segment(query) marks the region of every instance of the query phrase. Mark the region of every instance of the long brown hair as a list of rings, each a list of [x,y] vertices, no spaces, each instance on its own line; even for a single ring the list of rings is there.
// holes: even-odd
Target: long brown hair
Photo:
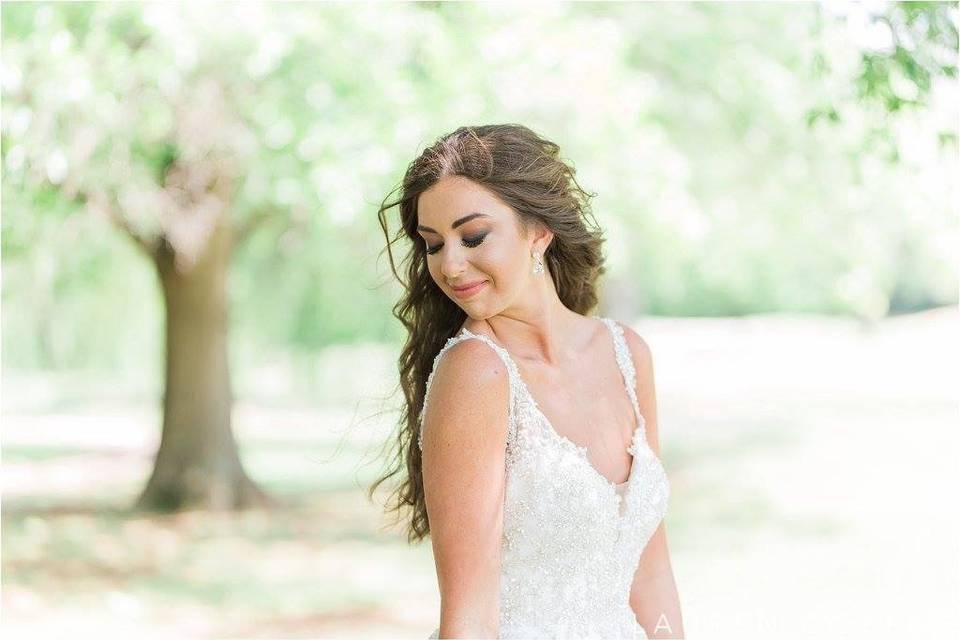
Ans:
[[[463,127],[439,138],[408,166],[401,185],[393,189],[379,208],[378,218],[385,237],[392,272],[406,291],[393,308],[393,314],[406,328],[409,334],[398,359],[399,381],[405,400],[388,470],[369,489],[370,498],[380,484],[405,470],[406,474],[389,498],[388,511],[399,512],[411,506],[407,534],[408,542],[420,541],[429,534],[430,528],[424,500],[421,453],[418,446],[419,420],[427,382],[436,354],[465,321],[467,314],[436,285],[428,271],[425,245],[416,232],[418,196],[446,176],[463,176],[494,192],[518,214],[522,234],[526,234],[532,223],[540,222],[555,234],[543,257],[563,305],[586,316],[597,306],[596,280],[605,271],[601,249],[604,237],[590,210],[589,199],[597,194],[586,193],[575,180],[575,168],[559,157],[559,146],[518,123]],[[402,241],[411,243],[401,263],[405,265],[405,276],[398,273],[391,245]],[[400,228],[391,240],[385,213],[399,204]]]

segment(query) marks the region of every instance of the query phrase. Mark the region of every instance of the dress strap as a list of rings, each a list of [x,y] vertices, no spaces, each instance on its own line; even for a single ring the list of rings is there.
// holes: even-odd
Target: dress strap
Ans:
[[[434,359],[433,366],[427,380],[423,403],[418,419],[418,446],[422,450],[423,421],[427,405],[427,400],[432,382],[440,359],[446,351],[458,343],[471,338],[478,339],[486,343],[494,350],[504,363],[508,371],[509,393],[507,446],[514,442],[516,430],[515,405],[518,394],[518,387],[519,373],[512,359],[506,351],[485,335],[475,334],[462,327],[460,332],[449,338]]]
[[[645,421],[640,411],[636,391],[636,372],[633,361],[620,324],[611,318],[601,317],[600,319],[607,325],[613,336],[616,359],[623,377],[626,390],[634,410],[638,426],[643,429]]]

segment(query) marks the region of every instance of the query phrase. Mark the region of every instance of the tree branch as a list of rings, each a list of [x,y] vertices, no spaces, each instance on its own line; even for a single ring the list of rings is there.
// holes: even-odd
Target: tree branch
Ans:
[[[148,239],[134,229],[106,194],[99,190],[79,190],[75,195],[75,200],[81,204],[91,207],[98,213],[104,216],[118,229],[131,239],[139,249],[143,251],[150,260],[156,260],[158,245],[157,240]]]
[[[233,232],[234,241],[233,243],[234,247],[239,247],[249,239],[255,231],[264,226],[270,222],[282,220],[283,216],[277,209],[272,208],[268,208],[256,212],[235,224]]]

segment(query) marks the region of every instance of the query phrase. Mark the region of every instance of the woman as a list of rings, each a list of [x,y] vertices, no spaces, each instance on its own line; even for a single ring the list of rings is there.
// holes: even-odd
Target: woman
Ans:
[[[610,638],[683,637],[679,603],[663,523],[670,488],[659,458],[652,360],[647,343],[628,326],[589,313],[597,304],[596,279],[603,273],[602,232],[586,223],[589,196],[575,182],[575,170],[560,159],[558,146],[519,124],[459,128],[424,151],[408,168],[397,200],[382,203],[379,214],[393,270],[407,290],[393,311],[410,332],[398,364],[406,402],[395,468],[371,487],[406,469],[392,510],[410,507],[409,541],[431,535],[441,598],[440,625],[429,637],[583,637]],[[412,239],[405,279],[397,274],[391,244]],[[402,227],[391,242],[384,212],[398,205]]]

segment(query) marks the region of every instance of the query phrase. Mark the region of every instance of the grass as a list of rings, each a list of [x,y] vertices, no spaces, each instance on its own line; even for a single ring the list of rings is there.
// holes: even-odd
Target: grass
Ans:
[[[746,636],[806,637],[810,627],[796,623],[795,610],[809,611],[839,635],[885,638],[903,635],[906,627],[874,611],[909,607],[912,632],[942,630],[957,622],[950,604],[960,593],[956,574],[943,560],[960,533],[947,488],[956,484],[956,405],[951,384],[956,378],[954,314],[920,318],[923,329],[912,333],[899,317],[895,342],[882,331],[844,339],[829,319],[811,319],[805,330],[781,329],[773,319],[764,331],[766,346],[750,349],[757,323],[738,341],[737,323],[685,320],[682,330],[652,318],[637,327],[657,353],[660,443],[671,486],[668,526],[671,553],[688,635],[716,638]],[[412,547],[364,492],[378,470],[375,454],[389,429],[389,415],[357,419],[354,403],[324,406],[241,403],[234,413],[244,466],[259,484],[285,501],[285,509],[222,514],[197,512],[153,516],[129,510],[149,473],[159,416],[151,408],[123,402],[65,406],[49,393],[50,405],[4,407],[2,561],[4,629],[12,637],[43,637],[95,633],[100,637],[425,637],[436,623],[439,604],[430,541]],[[16,374],[5,376],[4,396],[17,395]],[[830,351],[831,367],[818,367],[817,353]],[[695,342],[725,345],[704,355]],[[829,350],[818,347],[822,335],[830,335]]]

